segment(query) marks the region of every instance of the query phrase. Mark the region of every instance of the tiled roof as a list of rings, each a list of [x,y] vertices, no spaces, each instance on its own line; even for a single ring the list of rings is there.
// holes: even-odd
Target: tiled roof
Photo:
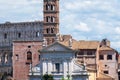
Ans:
[[[100,42],[99,41],[95,41],[91,40],[93,41],[88,41],[82,40],[78,41],[74,39],[73,40],[71,35],[62,35],[61,37],[62,41],[60,41],[60,43],[68,47],[70,47],[69,44],[70,44],[69,40],[72,39],[72,41],[71,48],[75,50],[80,49],[98,49],[98,46],[100,51],[101,50],[115,50],[109,46],[105,45],[104,45],[101,47],[99,47],[100,45]],[[109,44],[111,43],[109,42],[108,42]]]
[[[70,48],[75,49],[97,49],[99,45],[99,41],[77,41],[73,39],[72,42],[72,47]],[[69,47],[69,41],[64,41],[60,43],[62,43],[62,44]]]
[[[100,79],[101,80],[105,79],[108,80],[113,80],[115,78],[113,78],[110,76],[109,76],[106,74],[100,72],[99,75],[98,80]]]
[[[99,41],[79,41],[79,47],[78,45],[79,49],[97,49],[99,45]]]
[[[114,49],[108,46],[103,46],[98,49],[100,50],[114,50]]]

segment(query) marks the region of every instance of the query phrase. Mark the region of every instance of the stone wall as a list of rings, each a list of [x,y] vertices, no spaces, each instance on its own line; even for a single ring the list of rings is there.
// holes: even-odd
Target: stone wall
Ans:
[[[12,53],[13,41],[42,41],[43,37],[43,23],[39,21],[34,21],[36,22],[27,22],[13,23],[7,22],[3,24],[0,24],[0,72],[5,72],[7,71],[8,73],[12,71]],[[11,66],[11,70],[9,70],[10,68]],[[7,68],[9,69],[6,69]]]

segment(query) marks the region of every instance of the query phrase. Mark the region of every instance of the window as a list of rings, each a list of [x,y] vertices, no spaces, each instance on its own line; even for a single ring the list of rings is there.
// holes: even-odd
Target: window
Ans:
[[[18,54],[17,53],[15,56],[15,60],[17,60],[18,62],[19,58]]]
[[[39,54],[39,60],[40,62],[40,57],[41,57]]]
[[[7,39],[7,33],[4,34],[4,39]]]
[[[54,33],[54,28],[51,28],[51,33]]]
[[[51,17],[51,22],[55,22],[55,17]]]
[[[55,10],[55,6],[53,5],[51,5],[51,10],[55,11],[53,10]]]
[[[50,17],[48,15],[46,18],[46,22],[50,22]]]
[[[109,72],[108,71],[104,71],[105,74],[109,74]]]
[[[85,52],[81,51],[77,54],[80,55],[84,55],[84,53]]]
[[[29,48],[31,48],[30,44],[28,47]]]
[[[21,33],[18,33],[18,38],[22,37],[21,36]]]
[[[47,4],[46,6],[46,10],[49,10],[50,9],[50,5]]]
[[[40,36],[40,32],[36,32],[36,37],[39,37]]]
[[[104,60],[104,55],[99,55],[99,60]]]
[[[46,30],[46,33],[50,33],[50,29],[48,27]]]
[[[55,66],[56,72],[60,72],[60,63],[55,63]]]
[[[89,51],[88,50],[87,55],[92,55],[92,53],[93,52]]]
[[[32,54],[29,50],[27,53],[27,60],[32,60]]]
[[[107,60],[112,60],[112,55],[107,55]]]

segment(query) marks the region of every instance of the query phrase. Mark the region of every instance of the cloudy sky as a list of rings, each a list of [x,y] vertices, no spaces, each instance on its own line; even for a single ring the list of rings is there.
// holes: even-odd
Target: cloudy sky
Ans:
[[[111,46],[119,51],[120,51],[120,0],[60,0],[60,32],[63,34],[71,34],[73,37],[74,38],[78,40],[103,40],[101,39],[106,38],[111,41]],[[43,20],[43,12],[42,14],[43,8],[43,0],[0,0],[0,23],[3,23],[7,21],[14,22],[35,21],[42,20]]]

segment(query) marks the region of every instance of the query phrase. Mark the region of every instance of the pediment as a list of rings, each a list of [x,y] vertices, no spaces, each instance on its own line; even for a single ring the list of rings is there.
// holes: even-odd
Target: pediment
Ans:
[[[74,51],[72,49],[66,46],[63,46],[65,45],[58,43],[60,42],[56,42],[51,45],[41,50],[44,51]]]

